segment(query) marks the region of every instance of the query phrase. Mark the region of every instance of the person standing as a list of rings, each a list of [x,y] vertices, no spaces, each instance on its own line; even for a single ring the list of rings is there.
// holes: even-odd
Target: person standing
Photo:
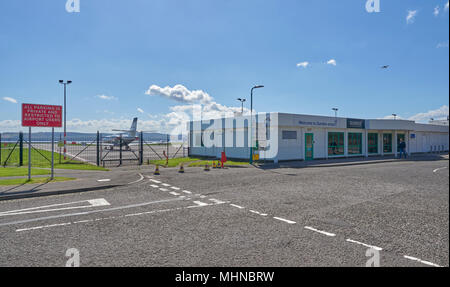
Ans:
[[[406,159],[406,143],[402,140],[404,139],[400,139],[399,148],[399,153],[400,151],[399,158],[402,158],[402,154],[403,154],[405,159]]]

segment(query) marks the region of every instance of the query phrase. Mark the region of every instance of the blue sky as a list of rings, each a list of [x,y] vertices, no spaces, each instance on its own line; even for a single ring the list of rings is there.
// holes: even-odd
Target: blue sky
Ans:
[[[158,130],[181,121],[185,107],[195,103],[196,96],[209,94],[209,100],[205,102],[206,113],[235,111],[240,105],[235,98],[248,97],[253,84],[263,84],[266,88],[255,91],[254,108],[258,111],[273,111],[325,115],[333,115],[331,107],[338,107],[340,117],[382,118],[396,112],[400,117],[423,121],[448,115],[449,91],[449,16],[447,0],[410,0],[396,1],[380,0],[381,13],[367,13],[365,0],[300,0],[267,1],[203,0],[114,0],[80,0],[80,13],[67,13],[65,0],[5,0],[0,2],[0,130],[17,130],[20,125],[20,103],[62,104],[63,89],[58,83],[59,79],[72,80],[73,84],[68,87],[68,119],[73,130],[120,127],[127,127],[133,116],[140,116],[141,127]],[[174,99],[180,90],[184,97]],[[383,65],[390,65],[388,70],[379,69]],[[333,59],[336,65],[326,64]],[[439,13],[433,14],[437,6]],[[408,14],[414,15],[407,21]]]

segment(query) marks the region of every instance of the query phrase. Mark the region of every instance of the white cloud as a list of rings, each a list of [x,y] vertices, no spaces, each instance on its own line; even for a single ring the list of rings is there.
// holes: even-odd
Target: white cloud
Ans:
[[[329,59],[331,60],[327,61],[327,64],[331,65],[336,66],[337,64],[335,59]]]
[[[408,24],[414,23],[415,18],[417,14],[417,10],[408,10],[408,14],[406,18],[407,25]]]
[[[408,120],[412,120],[418,122],[422,122],[427,123],[432,117],[436,120],[446,119],[449,114],[449,108],[446,104],[440,107],[440,108],[426,112],[417,114],[408,118]]]
[[[449,41],[445,41],[447,42],[441,42],[437,44],[437,48],[449,48]]]
[[[9,97],[3,97],[2,99],[9,102],[17,104],[17,100],[13,98]]]
[[[113,100],[118,99],[113,96],[109,96],[102,94],[98,94],[100,95],[96,95],[96,97],[101,99],[104,100]]]
[[[144,113],[144,110],[138,107],[137,110],[139,113]]]
[[[440,7],[438,6],[437,5],[434,9],[433,14],[436,16],[438,16],[440,12]]]
[[[167,86],[163,88],[156,85],[151,85],[146,92],[147,95],[154,96],[160,96],[180,102],[185,103],[208,103],[212,101],[212,97],[208,94],[201,90],[193,90],[191,91],[182,85],[179,84],[172,87]]]
[[[306,68],[309,64],[310,63],[306,61],[304,62],[297,63],[297,67],[301,67]]]

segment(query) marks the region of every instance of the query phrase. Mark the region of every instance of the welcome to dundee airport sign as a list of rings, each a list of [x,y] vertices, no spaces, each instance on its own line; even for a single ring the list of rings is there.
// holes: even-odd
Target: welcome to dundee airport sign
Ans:
[[[62,106],[50,105],[30,104],[22,103],[22,126],[27,127],[62,127]]]

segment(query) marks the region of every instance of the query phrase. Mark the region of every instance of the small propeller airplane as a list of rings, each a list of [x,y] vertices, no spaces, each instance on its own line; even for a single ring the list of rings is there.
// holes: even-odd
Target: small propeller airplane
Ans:
[[[137,135],[136,137],[137,131],[137,123],[138,117],[134,118],[131,126],[129,130],[117,130],[113,129],[113,131],[119,131],[123,133],[107,136],[102,138],[103,143],[107,144],[104,149],[108,149],[108,146],[112,151],[115,147],[120,146],[120,142],[122,138],[122,146],[126,146],[124,147],[128,150],[130,150],[129,144],[138,139]]]
[[[385,65],[380,67],[382,68],[380,69],[388,69],[389,67],[389,65]]]

